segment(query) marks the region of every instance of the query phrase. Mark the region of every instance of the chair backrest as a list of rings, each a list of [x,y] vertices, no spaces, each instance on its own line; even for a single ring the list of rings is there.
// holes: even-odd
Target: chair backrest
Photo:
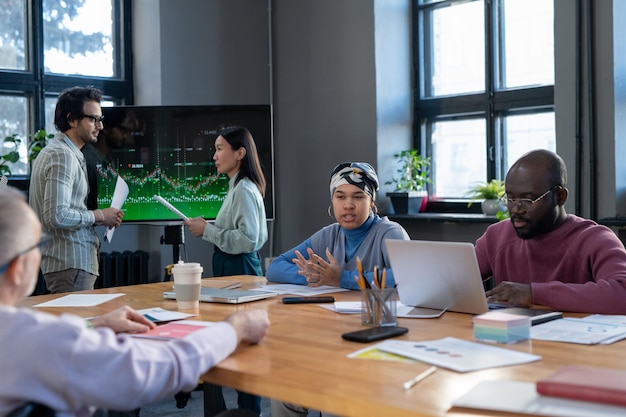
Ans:
[[[7,417],[55,417],[55,412],[47,406],[33,402],[29,402],[15,409],[8,414]]]

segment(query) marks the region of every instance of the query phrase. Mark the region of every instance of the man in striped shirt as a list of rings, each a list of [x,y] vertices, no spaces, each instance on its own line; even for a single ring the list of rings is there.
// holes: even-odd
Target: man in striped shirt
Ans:
[[[41,221],[45,233],[49,234],[52,240],[50,245],[43,251],[41,265],[47,289],[52,293],[58,293],[93,289],[98,273],[98,256],[100,241],[95,231],[94,225],[120,226],[124,212],[115,208],[87,210],[86,199],[89,191],[86,162],[81,150],[85,144],[97,142],[99,133],[103,127],[103,118],[100,104],[102,92],[92,87],[73,87],[62,92],[57,101],[54,120],[58,133],[42,150],[33,163],[29,193],[29,202]]]

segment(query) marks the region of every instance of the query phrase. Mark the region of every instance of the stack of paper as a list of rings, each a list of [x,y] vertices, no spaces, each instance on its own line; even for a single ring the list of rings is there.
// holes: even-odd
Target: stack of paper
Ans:
[[[540,340],[586,344],[608,344],[626,338],[626,316],[603,315],[598,314],[580,318],[566,318],[552,321],[531,327],[531,339]]]

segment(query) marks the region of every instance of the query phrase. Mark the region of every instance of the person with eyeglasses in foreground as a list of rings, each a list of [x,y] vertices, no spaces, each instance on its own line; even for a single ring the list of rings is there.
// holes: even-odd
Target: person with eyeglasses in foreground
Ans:
[[[543,305],[555,310],[562,311],[609,314],[626,314],[626,251],[623,244],[612,230],[595,222],[566,212],[564,206],[568,196],[566,165],[560,156],[548,150],[534,150],[520,157],[509,170],[505,179],[505,201],[510,214],[510,220],[490,225],[476,243],[475,248],[482,277],[486,280],[493,276],[495,287],[486,292],[489,303],[504,303],[513,306]]]
[[[126,306],[92,319],[89,323],[83,318],[69,314],[55,316],[28,308],[15,307],[19,302],[32,293],[38,278],[42,237],[42,227],[33,210],[29,207],[23,194],[11,186],[2,186],[0,190],[0,323],[0,344],[2,351],[0,387],[0,417],[29,402],[36,402],[53,410],[57,416],[90,416],[96,409],[119,410],[135,409],[173,395],[178,392],[195,388],[201,375],[231,354],[241,344],[257,344],[264,338],[269,326],[267,312],[259,309],[242,310],[227,317],[222,321],[183,338],[161,343],[134,338],[129,333],[142,333],[156,326],[141,314]],[[249,410],[230,410],[222,416],[253,416]]]
[[[99,273],[98,260],[100,241],[96,233],[95,226],[119,227],[123,217],[123,211],[112,207],[101,209],[88,210],[86,203],[89,188],[86,162],[81,150],[86,144],[97,142],[99,133],[103,128],[103,117],[100,105],[102,95],[98,89],[91,87],[73,87],[63,91],[58,98],[55,110],[54,123],[59,132],[55,136],[41,151],[33,163],[31,172],[29,194],[30,204],[39,217],[44,229],[52,238],[50,246],[42,251],[41,267],[47,288],[51,293],[60,293],[93,289]]]

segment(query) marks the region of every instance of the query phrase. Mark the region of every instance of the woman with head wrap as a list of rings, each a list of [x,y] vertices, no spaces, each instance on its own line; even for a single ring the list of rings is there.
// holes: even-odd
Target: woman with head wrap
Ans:
[[[328,285],[351,289],[360,289],[355,279],[357,273],[357,257],[361,260],[366,279],[372,282],[374,266],[387,269],[387,286],[395,285],[384,243],[385,239],[395,239],[410,240],[407,232],[397,223],[378,216],[375,204],[376,192],[379,188],[379,184],[377,174],[370,164],[362,162],[346,162],[336,166],[332,171],[330,182],[331,205],[328,212],[337,222],[323,228],[296,247],[278,256],[269,266],[266,272],[266,277],[269,281],[313,286]]]

